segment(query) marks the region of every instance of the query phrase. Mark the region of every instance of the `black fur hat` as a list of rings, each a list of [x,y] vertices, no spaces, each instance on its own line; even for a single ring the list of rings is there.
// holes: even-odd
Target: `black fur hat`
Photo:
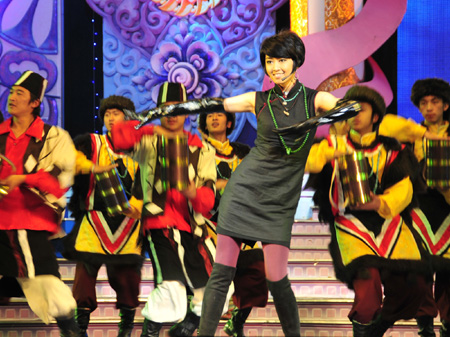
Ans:
[[[442,79],[436,78],[429,78],[425,79],[417,80],[412,87],[411,92],[411,100],[417,108],[419,106],[420,100],[424,97],[430,95],[436,96],[441,98],[445,103],[450,104],[450,87],[449,83]]]
[[[365,102],[371,104],[373,111],[373,113],[379,115],[379,121],[374,124],[378,124],[386,113],[386,106],[385,102],[383,98],[377,91],[366,86],[359,85],[355,85],[348,90],[345,95],[343,99],[357,100],[355,101]]]
[[[125,109],[132,111],[135,111],[135,106],[133,102],[128,98],[123,96],[113,95],[108,97],[101,100],[100,104],[99,113],[102,120],[103,121],[106,110],[111,109],[117,109],[123,111]]]

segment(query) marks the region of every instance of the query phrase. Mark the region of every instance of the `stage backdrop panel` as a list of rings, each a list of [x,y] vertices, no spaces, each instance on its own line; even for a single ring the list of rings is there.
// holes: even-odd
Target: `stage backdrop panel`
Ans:
[[[24,70],[31,70],[40,74],[49,81],[45,96],[41,106],[41,116],[46,123],[63,126],[61,110],[61,98],[63,77],[62,64],[61,31],[63,16],[60,0],[0,0],[0,108],[6,120],[9,116],[7,112],[7,97],[11,86],[19,77]]]
[[[107,1],[87,0],[88,4],[103,17],[104,97],[114,94],[126,96],[133,100],[138,111],[154,107],[160,85],[163,81],[179,82],[185,85],[189,98],[214,97],[227,97],[255,90],[261,90],[264,74],[260,64],[259,47],[263,39],[275,33],[275,11],[287,1],[243,1],[239,0],[223,1],[167,1],[161,6],[162,1],[152,0]],[[256,121],[253,113],[237,114],[236,128],[230,137],[233,141],[244,127],[247,121],[256,128]],[[196,116],[191,116],[185,128],[194,131],[197,127]]]

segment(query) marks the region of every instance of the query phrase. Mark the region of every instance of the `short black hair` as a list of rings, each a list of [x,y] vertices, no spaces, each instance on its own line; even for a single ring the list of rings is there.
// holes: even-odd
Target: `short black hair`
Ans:
[[[112,95],[108,97],[101,100],[100,104],[99,113],[102,120],[103,121],[106,110],[111,109],[117,109],[123,112],[124,108],[131,111],[135,111],[135,106],[133,102],[128,98],[123,96],[116,95]]]
[[[294,64],[294,69],[298,68],[304,63],[305,57],[305,46],[303,42],[299,36],[294,32],[287,30],[283,30],[277,34],[265,39],[262,44],[260,50],[260,61],[263,68],[265,72],[265,61],[266,55],[271,57],[278,58],[289,58],[293,60]]]
[[[230,120],[232,123],[230,128],[227,128],[226,133],[227,137],[234,129],[235,125],[235,116],[233,113],[225,112],[223,113],[225,114],[227,119],[227,124]],[[202,132],[208,135],[209,135],[209,131],[207,130],[206,123],[206,119],[208,114],[200,114],[199,121],[199,127]]]

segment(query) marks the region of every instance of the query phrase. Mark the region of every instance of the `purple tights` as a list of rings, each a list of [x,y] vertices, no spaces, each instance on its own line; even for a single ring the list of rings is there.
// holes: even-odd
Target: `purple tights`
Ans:
[[[276,282],[284,278],[287,274],[287,266],[288,262],[289,248],[278,244],[263,244],[263,248],[265,265],[266,279],[272,282]],[[225,235],[218,234],[217,238],[216,257],[215,262],[232,267],[236,267],[242,241]]]

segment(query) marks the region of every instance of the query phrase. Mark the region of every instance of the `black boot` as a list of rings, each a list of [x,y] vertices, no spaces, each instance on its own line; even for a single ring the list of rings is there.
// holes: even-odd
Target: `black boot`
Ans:
[[[134,326],[135,309],[120,308],[120,317],[121,319],[119,325],[119,332],[118,337],[130,337]]]
[[[434,331],[433,322],[434,318],[430,316],[421,316],[416,318],[417,323],[419,330],[418,332],[419,336],[424,337],[435,337],[436,335]]]
[[[296,298],[292,290],[290,282],[287,275],[284,278],[276,282],[267,281],[269,290],[272,295],[276,310],[285,336],[300,336],[300,322]]]
[[[77,322],[79,329],[79,337],[88,337],[87,332],[88,324],[89,326],[90,316],[91,310],[88,308],[77,308],[75,314],[75,318]]]
[[[370,337],[370,334],[371,324],[365,324],[359,323],[355,321],[352,321],[353,329],[353,337]]]
[[[446,320],[441,320],[440,337],[450,337],[450,322],[444,321]]]
[[[394,322],[391,322],[387,321],[381,317],[381,314],[376,320],[375,319],[371,325],[370,337],[383,337],[384,333],[392,326],[393,326]]]
[[[252,308],[248,308],[240,309],[236,308],[233,310],[231,319],[228,320],[224,327],[224,331],[230,336],[235,337],[245,337],[243,328],[246,321],[251,312]]]
[[[74,317],[69,318],[61,317],[60,318],[56,318],[57,324],[60,330],[60,336],[63,337],[78,337],[79,335],[79,328],[76,321]]]
[[[158,337],[163,324],[161,323],[151,321],[146,318],[145,317],[143,325],[141,337]]]
[[[188,312],[185,317],[184,320],[179,323],[178,323],[171,327],[169,331],[169,336],[171,337],[186,336],[192,336],[195,330],[199,327],[200,317],[191,312]]]
[[[214,336],[216,332],[219,321],[222,314],[225,303],[227,293],[232,280],[233,280],[235,274],[236,268],[216,263],[215,263],[210,277],[207,284],[204,295],[200,323],[200,327],[198,332],[198,336]]]

